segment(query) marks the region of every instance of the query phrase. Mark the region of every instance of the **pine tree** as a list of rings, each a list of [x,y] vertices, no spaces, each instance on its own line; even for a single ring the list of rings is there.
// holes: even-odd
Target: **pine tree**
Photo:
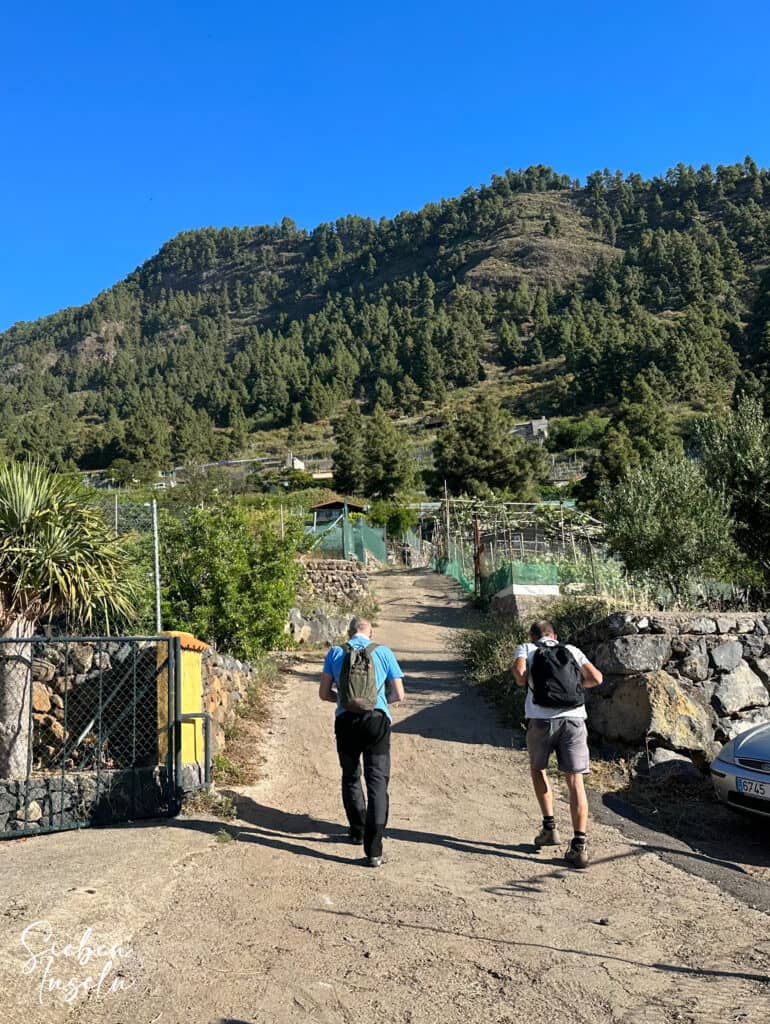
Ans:
[[[378,404],[366,426],[366,448],[365,493],[369,496],[389,499],[410,485],[413,478],[413,467],[408,443],[406,438]]]
[[[334,486],[341,494],[363,494],[366,481],[367,457],[365,449],[366,441],[363,416],[357,403],[351,402],[342,417],[335,421],[334,428],[335,448],[332,455],[334,466]]]

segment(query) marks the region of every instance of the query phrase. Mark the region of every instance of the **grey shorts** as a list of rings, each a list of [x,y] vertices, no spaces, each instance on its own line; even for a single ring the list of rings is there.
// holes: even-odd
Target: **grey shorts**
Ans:
[[[590,770],[586,723],[584,719],[562,717],[547,720],[541,719],[529,719],[527,730],[527,747],[532,768],[539,770],[546,770],[551,752],[556,752],[558,767],[562,772],[586,774]]]

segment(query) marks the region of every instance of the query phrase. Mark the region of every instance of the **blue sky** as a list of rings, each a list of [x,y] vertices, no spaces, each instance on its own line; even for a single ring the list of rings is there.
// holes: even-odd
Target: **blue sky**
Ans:
[[[347,213],[386,217],[487,181],[493,173],[541,162],[579,178],[599,167],[657,175],[676,163],[735,162],[749,153],[763,166],[770,165],[770,63],[767,59],[770,5],[756,0],[740,5],[672,0],[635,5],[553,0],[544,4],[425,2],[371,4],[226,0],[214,2],[45,2],[3,5],[0,14],[0,328],[86,301],[134,269],[177,232],[195,227],[272,223],[287,215],[306,228]]]

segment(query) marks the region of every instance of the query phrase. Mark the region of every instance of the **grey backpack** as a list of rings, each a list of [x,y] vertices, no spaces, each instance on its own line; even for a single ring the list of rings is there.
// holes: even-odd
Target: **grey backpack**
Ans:
[[[346,642],[342,646],[345,653],[340,672],[338,691],[340,705],[344,710],[357,714],[362,714],[373,710],[376,706],[380,689],[377,684],[375,666],[372,655],[379,645],[372,642],[364,648],[357,648]]]

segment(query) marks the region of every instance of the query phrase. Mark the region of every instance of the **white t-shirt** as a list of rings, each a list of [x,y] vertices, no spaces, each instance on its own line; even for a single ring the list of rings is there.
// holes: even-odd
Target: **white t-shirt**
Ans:
[[[550,719],[564,717],[575,718],[584,720],[588,717],[584,706],[568,709],[548,708],[535,703],[533,698],[530,675],[528,681],[525,705],[525,717],[529,719]],[[530,672],[533,658],[538,646],[534,643],[528,642],[520,645],[515,649],[514,661],[526,656],[528,676]],[[574,658],[579,668],[586,664],[588,660],[581,650],[571,645],[564,645]],[[559,642],[545,637],[541,642],[550,646],[555,645]]]

